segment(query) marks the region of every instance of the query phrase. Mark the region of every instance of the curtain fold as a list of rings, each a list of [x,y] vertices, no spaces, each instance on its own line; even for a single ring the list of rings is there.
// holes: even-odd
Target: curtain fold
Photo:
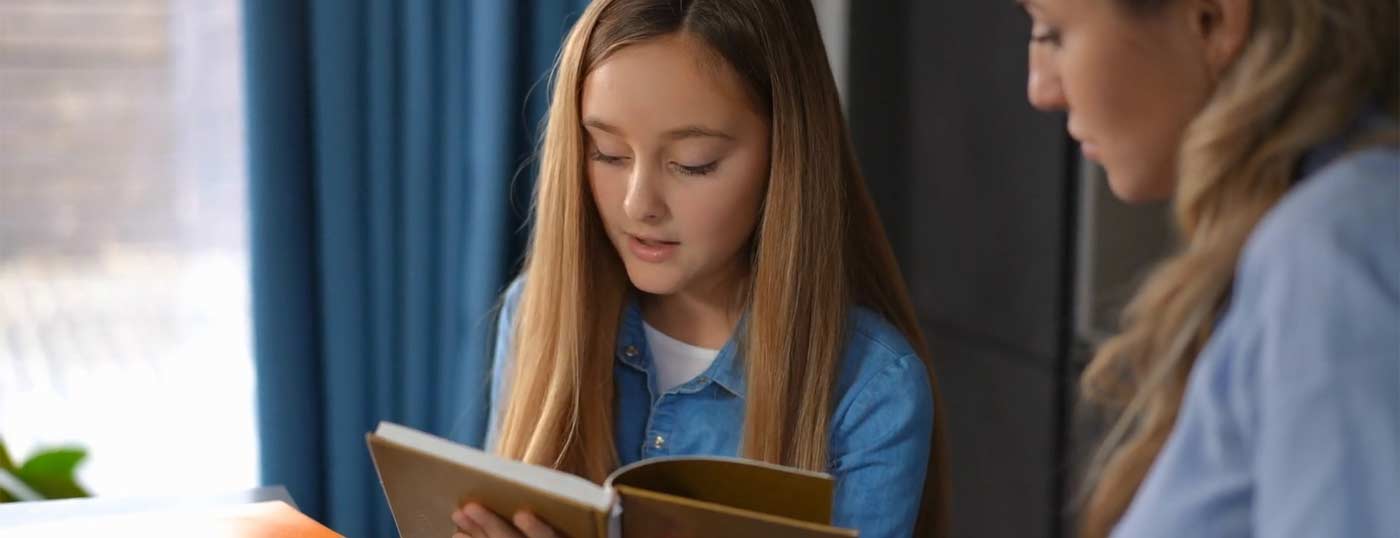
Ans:
[[[381,420],[391,420],[479,446],[485,433],[490,337],[498,295],[518,265],[533,174],[527,160],[547,101],[547,74],[563,35],[586,2],[579,0],[244,0],[254,345],[257,372],[262,480],[286,486],[304,511],[348,536],[392,536],[392,525],[362,437]]]

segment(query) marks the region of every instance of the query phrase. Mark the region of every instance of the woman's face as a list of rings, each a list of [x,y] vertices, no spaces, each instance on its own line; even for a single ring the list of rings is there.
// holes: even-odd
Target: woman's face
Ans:
[[[1129,202],[1158,200],[1170,197],[1176,187],[1176,160],[1185,128],[1205,105],[1213,88],[1216,75],[1224,67],[1218,51],[1222,25],[1220,3],[1233,0],[1176,0],[1138,14],[1118,0],[1019,0],[1033,21],[1029,54],[1028,97],[1032,105],[1043,110],[1063,110],[1067,113],[1069,134],[1079,142],[1085,157],[1105,167],[1111,188],[1118,197]]]
[[[756,225],[769,174],[769,124],[756,108],[737,75],[696,39],[679,33],[627,46],[606,57],[585,79],[580,107],[588,155],[587,174],[592,194],[607,234],[623,261],[632,284],[644,292],[665,295],[686,291],[702,293],[720,292],[745,270],[745,251]]]

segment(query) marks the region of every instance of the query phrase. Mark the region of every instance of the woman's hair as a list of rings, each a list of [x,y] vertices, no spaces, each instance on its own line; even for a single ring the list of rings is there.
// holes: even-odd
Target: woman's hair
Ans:
[[[834,82],[810,2],[785,0],[602,0],[592,2],[572,29],[560,53],[544,135],[533,212],[534,225],[524,269],[527,277],[514,323],[510,392],[496,450],[508,457],[561,469],[601,482],[618,463],[613,434],[613,368],[616,336],[629,287],[621,260],[606,237],[586,179],[584,132],[580,125],[581,86],[588,74],[611,54],[629,45],[679,32],[707,45],[718,64],[733,70],[769,121],[771,132],[769,178],[759,220],[751,240],[749,278],[743,299],[750,312],[738,338],[747,378],[746,413],[741,453],[745,457],[812,470],[827,471],[833,388],[848,331],[848,314],[855,304],[872,308],[899,329],[923,360],[936,391],[929,354],[901,276],[850,145]],[[944,528],[947,478],[940,420],[936,422],[920,524],[931,530]]]
[[[1125,310],[1122,331],[1100,347],[1081,380],[1085,397],[1120,412],[1090,467],[1081,527],[1085,536],[1106,536],[1124,513],[1173,428],[1191,370],[1228,299],[1240,253],[1255,226],[1291,187],[1305,151],[1342,134],[1366,107],[1376,106],[1394,117],[1397,111],[1397,17],[1397,6],[1393,0],[1271,0],[1254,2],[1248,38],[1235,61],[1223,74],[1208,103],[1188,127],[1178,154],[1179,171],[1173,209],[1179,240],[1176,252],[1155,269]],[[1150,16],[1170,0],[1116,0],[1133,16]],[[1395,144],[1395,131],[1377,138]]]

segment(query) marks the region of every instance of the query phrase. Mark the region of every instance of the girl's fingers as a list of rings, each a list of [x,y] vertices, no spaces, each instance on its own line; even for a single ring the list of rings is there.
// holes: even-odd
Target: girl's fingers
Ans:
[[[478,528],[479,532],[473,534],[487,538],[526,538],[514,526],[478,504],[473,503],[468,505],[462,510],[465,514]]]
[[[476,530],[476,525],[468,518],[462,509],[458,509],[451,514],[451,519],[457,527],[460,532],[469,534]],[[455,535],[453,538],[457,538]]]
[[[515,514],[513,518],[513,522],[517,528],[521,530],[527,538],[557,538],[557,535],[552,528],[528,511],[520,511]]]

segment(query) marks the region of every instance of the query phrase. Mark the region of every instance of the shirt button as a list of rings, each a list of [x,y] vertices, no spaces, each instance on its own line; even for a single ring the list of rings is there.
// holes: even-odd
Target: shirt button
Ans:
[[[701,376],[696,380],[702,385],[709,382],[709,378],[705,376]]]
[[[655,436],[653,444],[654,448],[659,449],[663,448],[665,444],[665,440],[661,435]]]
[[[624,354],[628,357],[633,357],[637,356],[639,352],[637,348],[632,345],[627,345],[624,350]]]

